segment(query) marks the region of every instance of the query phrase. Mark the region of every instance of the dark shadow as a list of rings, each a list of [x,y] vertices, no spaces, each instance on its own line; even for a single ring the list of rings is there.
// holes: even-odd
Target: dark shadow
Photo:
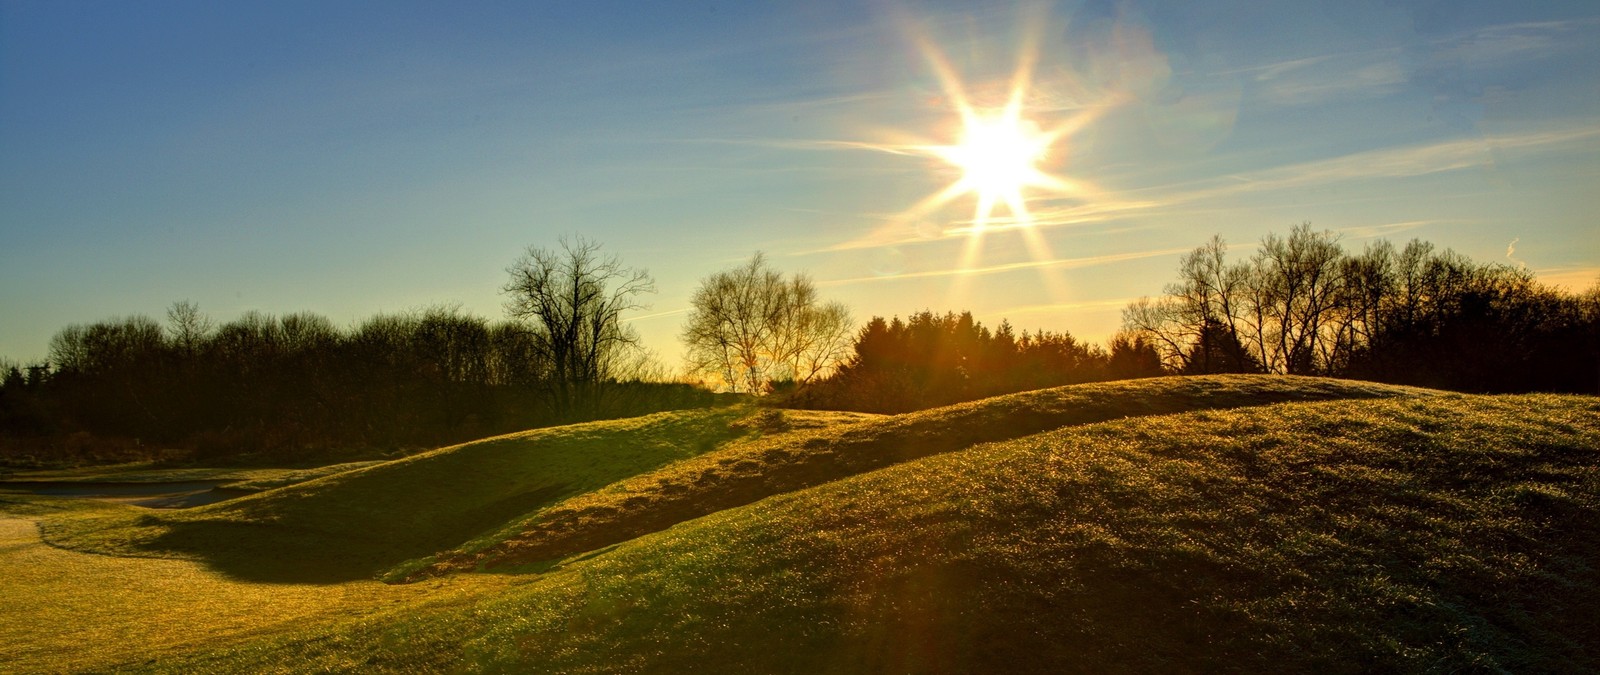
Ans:
[[[238,580],[268,583],[299,583],[328,584],[374,578],[380,573],[402,562],[444,551],[531,511],[567,496],[567,486],[551,486],[518,494],[449,519],[418,524],[401,536],[348,537],[308,528],[223,520],[158,520],[167,530],[141,547],[153,553],[177,553],[202,562],[218,572]]]

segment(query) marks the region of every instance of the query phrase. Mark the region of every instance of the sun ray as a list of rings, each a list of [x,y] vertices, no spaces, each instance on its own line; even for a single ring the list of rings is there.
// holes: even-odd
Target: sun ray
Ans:
[[[879,246],[886,242],[908,242],[963,238],[958,269],[978,269],[983,263],[986,238],[1017,229],[1028,256],[1038,261],[1055,256],[1041,227],[1104,220],[1078,214],[1082,211],[1098,214],[1094,205],[1108,196],[1093,184],[1061,173],[1073,139],[1123,101],[1113,95],[1096,100],[1044,103],[1053,97],[1035,92],[1040,62],[1040,22],[1028,21],[1018,40],[1013,69],[993,87],[964,80],[958,65],[925,33],[912,29],[912,43],[922,55],[942,95],[938,100],[954,117],[942,134],[919,138],[903,130],[883,133],[892,143],[865,143],[852,146],[932,159],[943,165],[935,175],[954,169],[952,180],[905,210],[887,217],[872,235],[840,248]],[[970,218],[938,223],[933,216],[970,196],[972,207]],[[1064,281],[1059,272],[1041,271],[1042,285],[1054,297],[1063,296]],[[950,291],[959,296],[969,282],[963,274],[955,274]],[[1087,89],[1072,86],[1072,72],[1065,72],[1067,97]]]

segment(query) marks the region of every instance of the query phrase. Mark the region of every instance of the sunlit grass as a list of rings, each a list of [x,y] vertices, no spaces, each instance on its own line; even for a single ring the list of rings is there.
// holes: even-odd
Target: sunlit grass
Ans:
[[[617,543],[713,512],[929,455],[963,449],[977,443],[1011,439],[1051,429],[1127,417],[1268,404],[1285,401],[1433,395],[1429,390],[1369,383],[1311,378],[1212,376],[1098,383],[1020,393],[898,416],[848,420],[858,424],[838,424],[804,433],[778,435],[734,444],[627,479],[536,512],[493,533],[467,543],[421,576],[454,570],[513,565],[546,565],[566,556]],[[390,576],[394,579],[413,570],[401,567]],[[783,414],[797,418],[805,413],[790,411]]]
[[[795,429],[734,410],[608,423],[443,450],[430,462],[388,469],[398,492],[417,474],[490,476],[510,465],[537,477],[536,463],[554,460],[560,472],[596,465],[585,481],[621,481],[524,511],[502,534],[520,532],[540,514],[570,509],[604,532],[626,532],[692,487],[765,486],[770,490],[745,502],[503,574],[468,573],[388,588],[369,581],[261,584],[244,581],[212,550],[205,562],[118,558],[42,548],[19,520],[0,521],[0,565],[11,571],[0,626],[0,658],[9,670],[147,670],[165,672],[1005,672],[1594,670],[1599,652],[1600,548],[1600,398],[1567,396],[1478,397],[1318,379],[1237,376],[1165,379],[1032,392],[896,417],[785,413]],[[372,468],[259,495],[227,509],[196,509],[206,518],[239,517],[278,544],[316,509],[366,497],[396,502]],[[0,507],[108,550],[141,551],[176,526],[170,518],[128,519],[129,507],[33,498]],[[373,528],[391,532],[414,513],[405,510]],[[338,539],[319,532],[306,540],[333,548]],[[456,507],[485,503],[456,495]]]
[[[670,462],[691,457],[752,433],[736,423],[751,412],[743,408],[657,413],[643,417],[543,429],[486,439],[341,473],[205,507],[175,511],[153,511],[134,507],[106,508],[72,518],[49,518],[44,523],[44,537],[53,544],[77,550],[124,555],[175,557],[203,561],[221,571],[248,581],[331,582],[368,578],[387,567],[454,546],[544,506]]]
[[[1600,403],[1591,397],[1447,397],[1294,404],[1123,420],[1067,429],[920,459],[716,513],[566,564],[469,606],[422,608],[359,624],[311,626],[161,664],[162,668],[248,670],[284,663],[314,667],[363,654],[382,654],[370,669],[405,671],[408,663],[449,663],[472,669],[565,672],[1008,672],[1220,670],[1285,671],[1585,670],[1595,667],[1599,503]]]
[[[213,648],[241,637],[297,627],[311,620],[360,618],[395,604],[449,602],[504,585],[499,579],[481,576],[445,580],[428,587],[397,587],[369,581],[330,585],[243,583],[218,574],[195,562],[112,557],[64,551],[41,544],[33,520],[0,517],[0,570],[4,570],[4,592],[0,592],[0,669],[9,672],[52,672],[101,670],[112,664],[154,660],[202,647]]]

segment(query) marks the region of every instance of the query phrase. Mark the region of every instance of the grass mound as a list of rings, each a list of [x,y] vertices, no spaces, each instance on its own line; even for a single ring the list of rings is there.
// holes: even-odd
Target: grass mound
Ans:
[[[352,668],[374,671],[446,669],[560,672],[1153,672],[1211,670],[1331,672],[1492,670],[1592,672],[1600,666],[1600,442],[1600,399],[1533,395],[1501,397],[1452,396],[1291,404],[1129,419],[1065,429],[919,459],[713,514],[532,576],[468,607],[404,608],[358,621],[317,625],[153,666],[171,671]]]
[[[238,579],[269,581],[328,582],[369,577],[396,563],[451,547],[535,509],[673,461],[690,457],[754,433],[740,422],[748,409],[718,409],[661,413],[638,418],[548,428],[487,439],[336,474],[205,507],[157,513],[133,508],[76,508],[45,521],[44,534],[51,543],[66,548],[121,555],[199,558]],[[796,416],[797,427],[824,425],[856,416],[832,413]]]
[[[521,566],[540,567],[571,555],[620,543],[697,517],[921,457],[967,448],[977,443],[1007,440],[1061,427],[1123,418],[1296,401],[1432,395],[1429,390],[1352,381],[1302,377],[1244,376],[1209,376],[1112,382],[1038,390],[824,429],[809,434],[777,436],[712,452],[634,477],[542,510],[491,535],[473,541],[429,567],[409,574],[411,581],[456,571]]]

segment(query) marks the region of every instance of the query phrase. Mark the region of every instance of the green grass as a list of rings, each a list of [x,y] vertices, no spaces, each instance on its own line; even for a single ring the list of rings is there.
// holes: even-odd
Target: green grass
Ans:
[[[977,443],[1011,439],[1051,429],[1128,417],[1260,405],[1288,401],[1434,395],[1428,390],[1360,382],[1296,377],[1211,376],[1113,382],[1063,387],[1014,394],[903,415],[881,417],[800,434],[788,434],[730,446],[658,469],[564,501],[445,554],[432,567],[414,572],[405,567],[395,571],[390,577],[424,578],[457,571],[514,566],[535,569],[570,555],[613,545],[697,517],[921,457],[967,448]]]
[[[738,423],[750,411],[732,408],[654,414],[644,417],[543,429],[491,438],[340,473],[209,506],[175,511],[153,511],[131,507],[79,511],[44,522],[44,539],[59,547],[99,553],[196,559],[241,580],[327,583],[372,577],[382,569],[451,547],[527,512],[632,475],[709,450],[754,433]],[[820,413],[798,417],[825,421],[846,416]]]
[[[946,453],[719,512],[563,565],[469,605],[398,611],[364,621],[314,626],[160,664],[160,668],[215,670],[340,667],[384,672],[449,668],[509,672],[1155,672],[1213,670],[1329,672],[1494,670],[1591,671],[1600,666],[1599,519],[1600,402],[1591,397],[1451,397],[1297,404],[1114,421]]]
[[[741,672],[1596,671],[1600,666],[1600,398],[1570,396],[1469,396],[1317,379],[1232,376],[1111,383],[1032,392],[891,418],[782,412],[790,428],[739,409],[668,414],[502,437],[343,473],[188,512],[157,513],[113,505],[32,498],[0,506],[80,549],[196,560],[137,560],[46,548],[0,519],[0,568],[11,570],[0,606],[0,671],[143,670],[162,672]],[[409,585],[346,580],[451,546],[459,549],[439,570],[491,567]],[[567,522],[577,534],[536,539],[553,522]],[[175,539],[198,522],[222,536]],[[534,492],[539,496],[498,511],[484,506]],[[539,541],[562,543],[529,555]]]
[[[327,585],[244,583],[220,575],[201,564],[189,561],[140,559],[81,554],[40,545],[34,523],[29,519],[0,517],[0,569],[4,569],[4,592],[0,592],[0,671],[11,673],[105,671],[117,664],[146,665],[221,643],[289,630],[308,623],[368,616],[392,606],[430,607],[482,598],[484,593],[505,586],[504,580],[482,575],[465,576],[414,587],[389,586],[374,581]],[[93,503],[44,502],[29,509],[13,505],[10,512],[37,515],[65,508],[96,508]]]

